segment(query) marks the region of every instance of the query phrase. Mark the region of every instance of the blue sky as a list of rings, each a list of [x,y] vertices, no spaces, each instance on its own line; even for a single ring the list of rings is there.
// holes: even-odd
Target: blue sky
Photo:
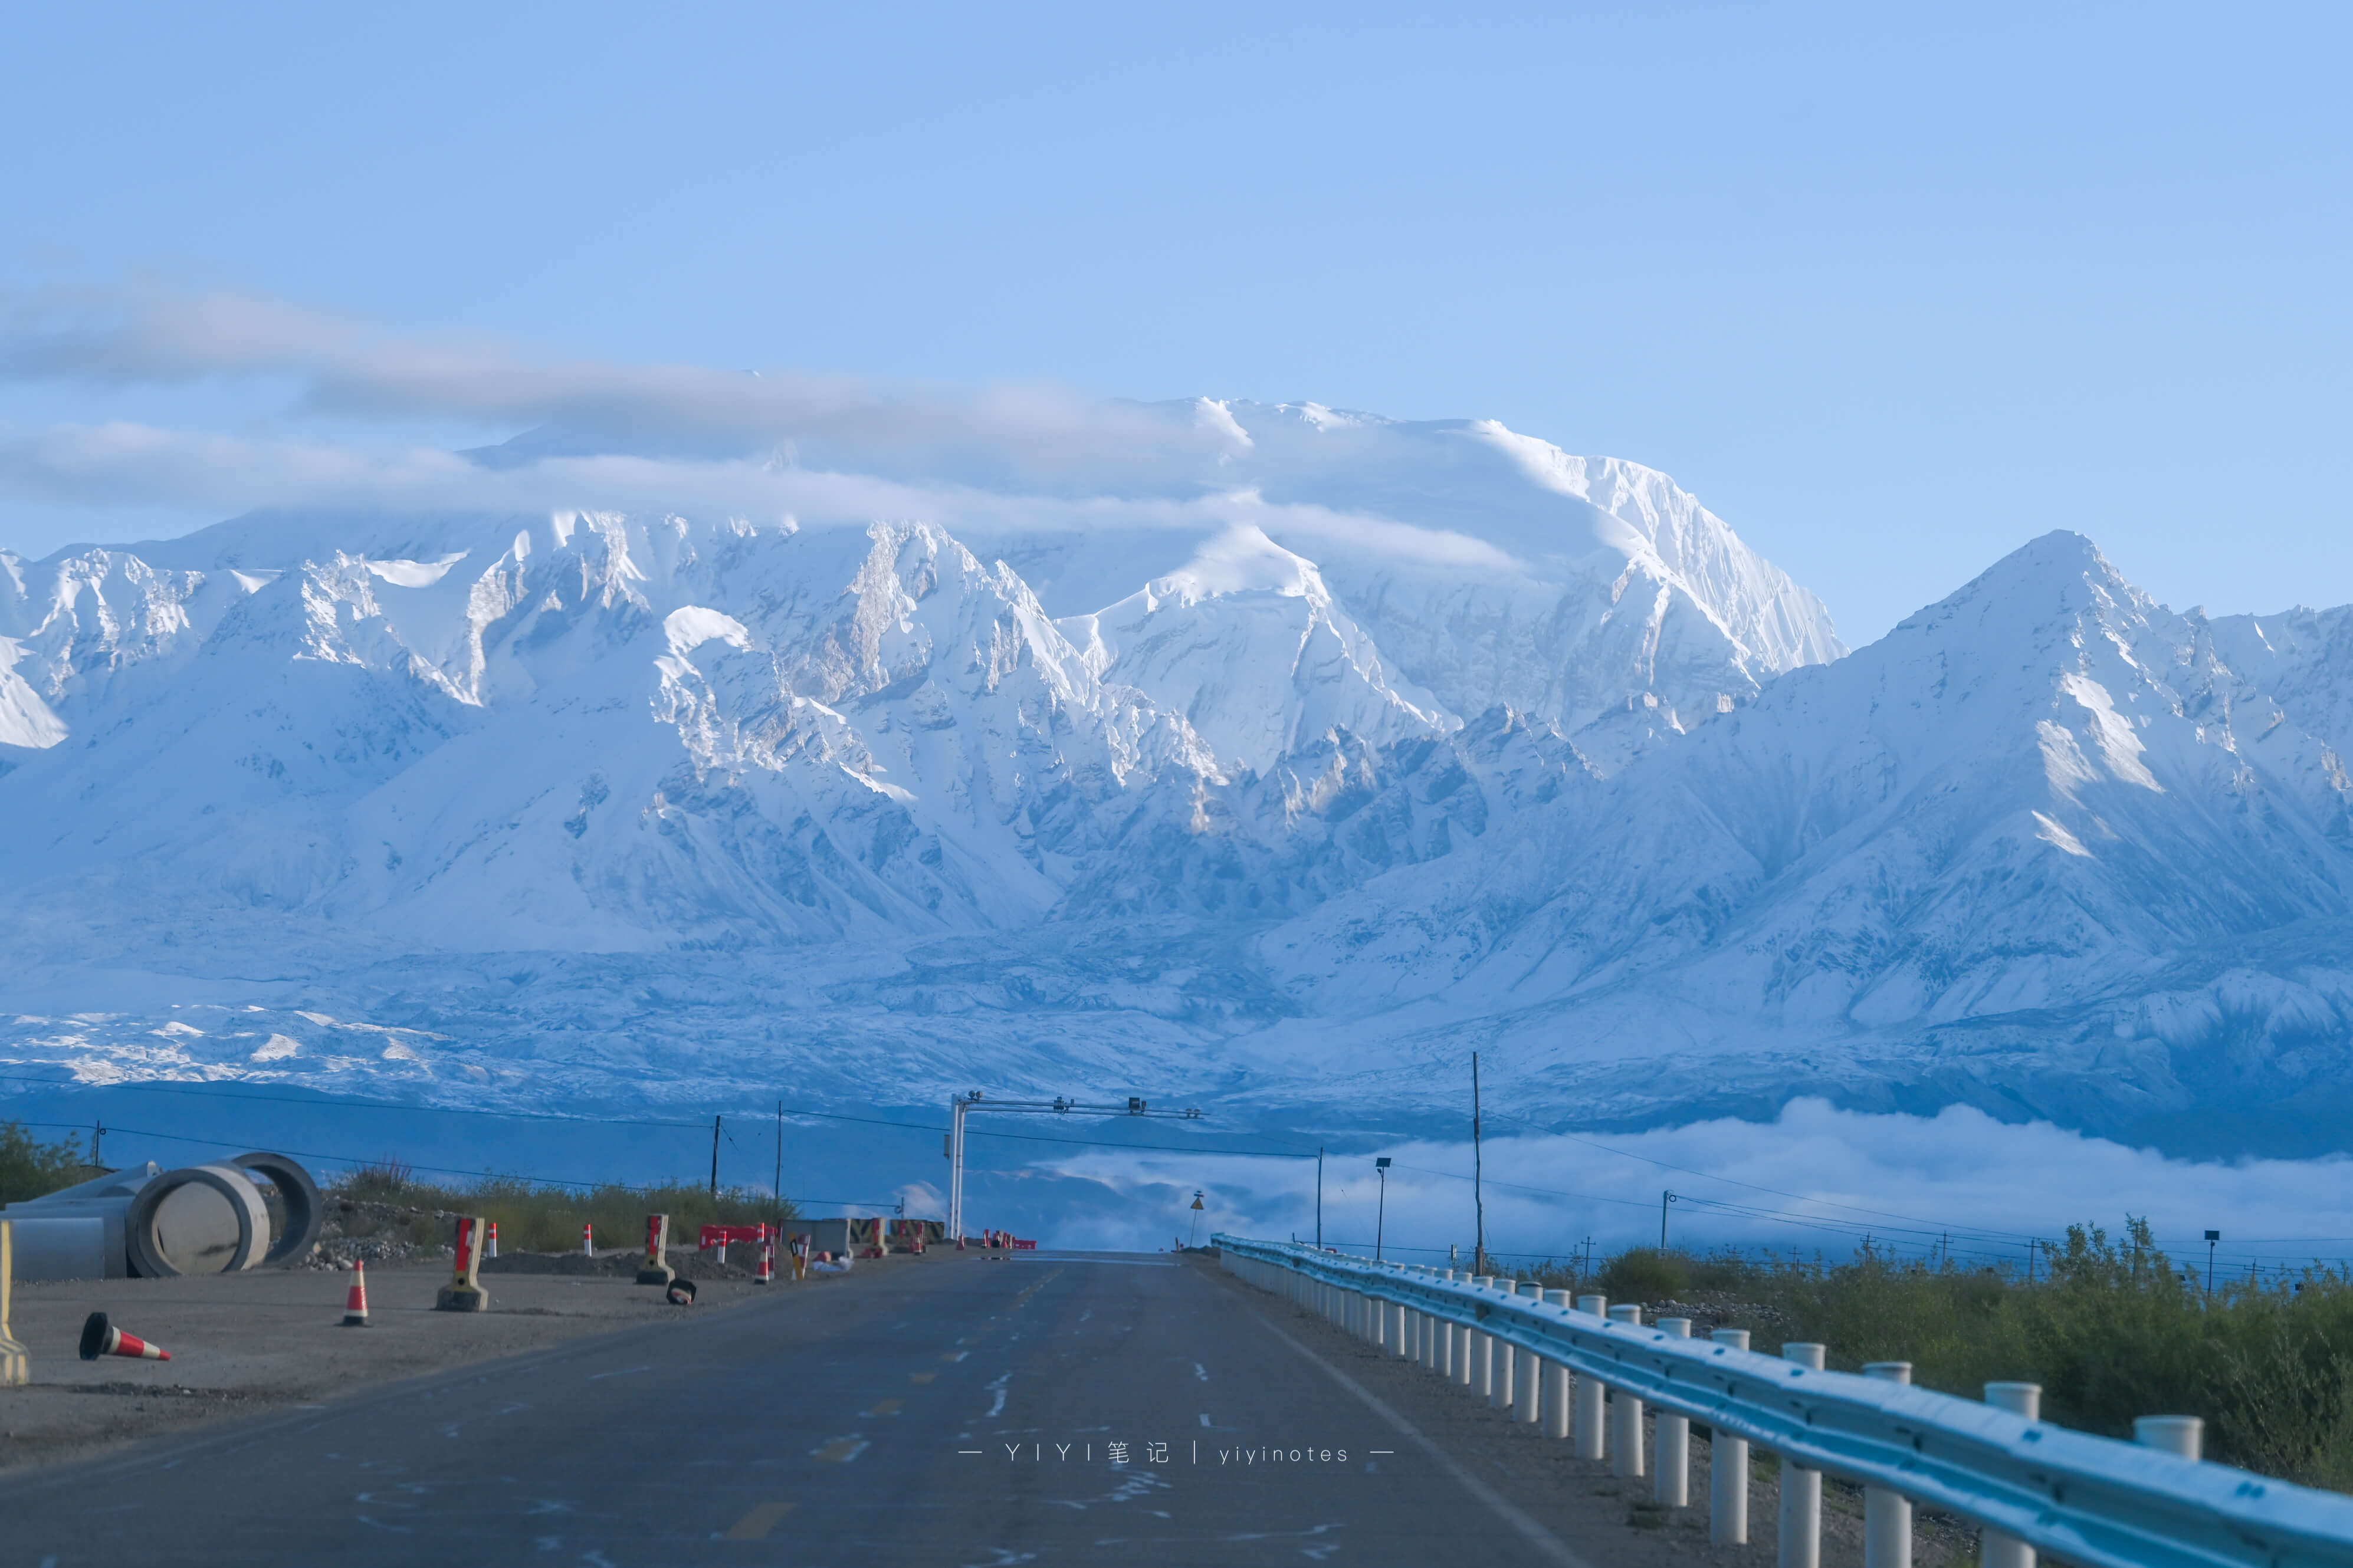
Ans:
[[[348,313],[403,331],[484,331],[585,359],[839,372],[962,383],[1043,380],[1113,396],[1302,398],[1415,417],[1488,416],[1578,450],[1664,468],[1829,602],[1850,640],[1863,640],[2042,531],[2080,528],[2161,599],[2222,611],[2353,600],[2348,458],[2348,12],[2155,6],[1440,8],[575,6],[208,9],[90,5],[19,11],[0,64],[0,283],[11,302],[136,288],[236,291]],[[355,438],[350,417],[304,414],[267,374],[147,383],[22,374],[0,381],[0,432],[121,419],[193,429]],[[132,538],[209,521],[204,505],[25,486],[0,465],[0,542],[38,554],[70,538]],[[469,444],[514,432],[455,414],[366,420],[366,438]]]

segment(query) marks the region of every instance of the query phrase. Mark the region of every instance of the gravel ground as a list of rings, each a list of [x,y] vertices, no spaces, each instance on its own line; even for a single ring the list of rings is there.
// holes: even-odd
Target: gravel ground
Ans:
[[[341,1327],[351,1275],[297,1268],[178,1279],[23,1282],[16,1286],[13,1334],[30,1350],[31,1385],[0,1391],[0,1470],[82,1458],[140,1438],[290,1405],[325,1402],[373,1385],[543,1348],[579,1335],[680,1321],[688,1313],[726,1309],[761,1294],[847,1287],[878,1270],[925,1266],[930,1260],[898,1257],[858,1264],[852,1273],[762,1287],[748,1282],[748,1271],[673,1250],[671,1264],[699,1286],[695,1308],[671,1308],[658,1289],[634,1284],[635,1252],[597,1258],[598,1273],[542,1271],[590,1262],[575,1255],[510,1255],[484,1266],[491,1310],[478,1314],[437,1312],[432,1303],[448,1276],[447,1263],[370,1264],[366,1271],[371,1322],[364,1330]],[[116,1325],[173,1352],[173,1361],[78,1360],[82,1321],[91,1310],[105,1310]]]

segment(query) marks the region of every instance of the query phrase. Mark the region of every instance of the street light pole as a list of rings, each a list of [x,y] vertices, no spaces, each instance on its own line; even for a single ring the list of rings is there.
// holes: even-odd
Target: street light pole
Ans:
[[[1324,1158],[1324,1148],[1319,1145],[1317,1152],[1317,1177],[1315,1223],[1315,1246],[1320,1250],[1323,1246],[1322,1225]]]
[[[1377,1157],[1376,1165],[1380,1183],[1377,1218],[1376,1262],[1381,1261],[1383,1238],[1385,1228],[1385,1205],[1386,1173],[1391,1163],[1390,1156]]]
[[[2212,1292],[2215,1258],[2215,1250],[2221,1237],[2221,1232],[2216,1229],[2207,1229],[2204,1234],[2210,1247],[2210,1262],[2207,1279],[2207,1292],[2210,1296]]]

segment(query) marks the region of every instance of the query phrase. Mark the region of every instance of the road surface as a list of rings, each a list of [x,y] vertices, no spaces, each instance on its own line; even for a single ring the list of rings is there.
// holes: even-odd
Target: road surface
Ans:
[[[790,1291],[730,1311],[602,1336],[195,1435],[157,1440],[120,1457],[0,1479],[0,1562],[10,1565],[549,1563],[839,1565],[1134,1564],[1152,1568],[1324,1563],[1419,1568],[1470,1562],[1626,1568],[1671,1563],[1768,1563],[1770,1547],[1713,1551],[1697,1527],[1633,1531],[1620,1491],[1541,1437],[1195,1258],[1039,1254],[1017,1261],[949,1255],[828,1291]]]

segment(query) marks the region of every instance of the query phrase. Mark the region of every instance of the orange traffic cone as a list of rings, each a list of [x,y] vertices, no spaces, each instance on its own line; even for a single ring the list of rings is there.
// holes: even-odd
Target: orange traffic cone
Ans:
[[[127,1332],[111,1326],[106,1313],[92,1312],[86,1321],[79,1346],[80,1359],[93,1362],[105,1354],[134,1359],[171,1360],[171,1354]]]
[[[347,1309],[342,1326],[369,1326],[369,1316],[365,1286],[364,1260],[354,1260],[353,1267],[354,1277],[347,1295]]]
[[[763,1239],[754,1282],[765,1285],[772,1282],[774,1272],[774,1240]]]

